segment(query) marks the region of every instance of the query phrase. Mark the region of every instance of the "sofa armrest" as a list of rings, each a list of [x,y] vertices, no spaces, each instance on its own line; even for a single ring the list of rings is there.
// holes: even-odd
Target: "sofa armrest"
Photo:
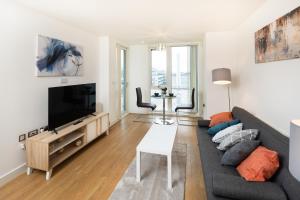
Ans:
[[[198,120],[198,126],[201,127],[207,127],[208,129],[210,122],[210,120]]]
[[[213,176],[213,194],[218,196],[235,199],[252,200],[287,200],[286,196],[284,192],[279,185],[271,182],[247,182],[242,177],[219,173],[214,173]]]

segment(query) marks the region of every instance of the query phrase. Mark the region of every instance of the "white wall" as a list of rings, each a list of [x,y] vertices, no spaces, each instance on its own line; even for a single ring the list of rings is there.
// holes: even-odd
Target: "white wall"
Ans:
[[[84,56],[85,68],[83,77],[78,77],[68,78],[69,84],[85,83],[90,82],[98,82],[99,76],[98,63],[99,41],[97,36],[90,34],[47,17],[22,8],[18,7],[11,3],[1,2],[0,13],[1,34],[0,41],[0,53],[1,57],[0,68],[0,89],[1,93],[0,102],[0,119],[1,123],[0,130],[0,177],[2,178],[7,173],[25,163],[25,152],[19,148],[18,135],[42,126],[47,125],[47,88],[60,85],[61,78],[41,78],[35,77],[35,64],[37,35],[41,34],[82,45],[84,49]],[[103,88],[98,86],[98,103]]]
[[[110,79],[110,75],[109,77],[110,69],[109,71],[110,65],[110,50],[109,52],[110,47],[109,38],[108,36],[101,36],[103,37],[99,37],[99,82],[101,89],[101,94],[99,98],[99,101],[102,102],[101,109],[105,112],[109,112],[109,87],[102,87],[108,85],[109,85]]]
[[[100,46],[99,59],[100,66],[99,75],[99,79],[100,85],[102,92],[100,95],[100,102],[104,104],[102,107],[104,112],[109,112],[110,116],[110,121],[111,125],[119,121],[121,117],[121,100],[120,102],[121,94],[121,75],[120,77],[121,72],[120,63],[119,65],[120,59],[119,54],[121,42],[109,36],[100,36],[99,39],[99,48]],[[126,45],[121,45],[124,46]]]
[[[143,96],[143,101],[151,102],[150,101],[151,80],[151,76],[148,74],[151,74],[150,61],[149,49],[147,45],[131,45],[133,46],[129,46],[128,53],[128,72],[127,70],[128,76],[128,112],[135,113],[140,113],[149,111],[149,109],[145,109],[139,108],[136,105],[136,87],[141,87]]]
[[[110,50],[109,48],[110,55],[109,60],[110,58],[110,73],[109,71],[110,76],[110,80],[109,89],[110,93],[109,95],[110,109],[109,114],[110,112],[110,120],[112,124],[116,123],[120,118],[121,117],[120,98],[121,87],[120,78],[120,67],[118,63],[117,62],[117,54],[117,46],[118,42],[113,38],[110,37]]]
[[[238,104],[256,115],[284,134],[289,136],[289,122],[293,119],[300,118],[300,92],[300,59],[289,60],[265,63],[263,64],[255,64],[254,33],[266,25],[274,21],[300,5],[300,0],[269,0],[249,18],[237,29],[238,38],[237,39],[238,46],[237,61],[240,76],[238,92],[239,100]]]
[[[212,115],[216,113],[227,111],[229,110],[228,105],[228,101],[227,86],[213,84],[212,79],[212,70],[216,68],[230,68],[232,75],[232,84],[230,85],[231,91],[231,108],[235,103],[235,94],[233,91],[236,86],[236,48],[236,36],[235,32],[210,32],[205,34],[204,39],[204,85],[205,89],[204,98],[204,102],[206,106],[204,109],[204,118],[208,118]]]
[[[101,96],[100,102],[103,102],[103,110],[110,113],[110,121],[112,125],[120,119],[120,69],[117,63],[117,41],[109,36],[102,36],[99,38],[100,42],[100,49],[99,56],[100,68],[99,72],[100,77],[99,79],[102,91]]]

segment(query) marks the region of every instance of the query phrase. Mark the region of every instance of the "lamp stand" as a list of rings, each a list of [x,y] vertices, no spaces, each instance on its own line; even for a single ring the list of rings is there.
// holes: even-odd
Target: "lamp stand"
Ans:
[[[227,87],[228,91],[228,102],[229,108],[229,112],[231,112],[231,105],[230,92],[230,88],[229,83]]]

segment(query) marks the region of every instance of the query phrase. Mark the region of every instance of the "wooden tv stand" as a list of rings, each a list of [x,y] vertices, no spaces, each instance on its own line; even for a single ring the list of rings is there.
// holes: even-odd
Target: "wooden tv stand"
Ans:
[[[47,131],[27,139],[26,142],[27,168],[27,175],[31,174],[33,169],[41,170],[46,172],[46,180],[49,180],[51,176],[53,168],[74,154],[96,138],[104,133],[109,134],[109,113],[96,113],[95,116],[91,116],[85,119],[81,122],[74,125],[70,125],[58,131],[57,130],[57,134]]]

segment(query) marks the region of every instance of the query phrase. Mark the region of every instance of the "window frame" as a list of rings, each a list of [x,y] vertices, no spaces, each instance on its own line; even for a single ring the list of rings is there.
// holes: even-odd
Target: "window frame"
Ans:
[[[179,44],[170,44],[166,45],[166,74],[167,83],[166,87],[169,89],[171,88],[172,90],[172,47],[184,47],[188,46],[193,47],[193,46],[197,47],[196,50],[196,60],[195,65],[196,65],[195,69],[196,73],[195,94],[195,108],[193,112],[190,112],[190,114],[194,114],[199,115],[201,111],[202,112],[199,105],[200,105],[200,100],[198,96],[201,89],[201,86],[198,84],[202,81],[199,82],[198,79],[201,70],[198,68],[202,65],[201,64],[198,60],[202,58],[199,54],[200,43],[181,43]],[[147,49],[149,49],[149,61],[150,77],[151,82],[150,85],[150,91],[155,90],[159,90],[159,86],[153,86],[152,83],[152,50],[157,50],[157,47],[153,46],[151,46]],[[175,111],[171,111],[172,114]],[[180,88],[174,88],[177,89],[182,89]],[[192,73],[192,71],[189,72]],[[157,111],[160,112],[162,111]]]

